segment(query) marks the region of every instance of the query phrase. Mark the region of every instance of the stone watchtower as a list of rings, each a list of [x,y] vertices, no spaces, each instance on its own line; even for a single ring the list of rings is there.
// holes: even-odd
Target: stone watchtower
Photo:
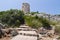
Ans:
[[[23,3],[22,6],[22,11],[25,13],[29,13],[30,11],[30,5],[27,3]]]

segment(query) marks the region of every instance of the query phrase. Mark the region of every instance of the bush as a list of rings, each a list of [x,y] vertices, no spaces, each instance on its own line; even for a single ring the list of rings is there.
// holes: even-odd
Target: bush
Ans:
[[[55,26],[55,31],[56,33],[60,33],[60,26]]]

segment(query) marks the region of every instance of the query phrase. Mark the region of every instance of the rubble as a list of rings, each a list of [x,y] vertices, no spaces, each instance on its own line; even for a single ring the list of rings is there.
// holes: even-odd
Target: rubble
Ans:
[[[57,34],[56,36],[55,33],[55,28],[53,26],[51,30],[44,29],[43,27],[42,27],[37,30],[38,29],[29,28],[29,26],[25,27],[27,26],[23,26],[22,28],[22,26],[19,28],[15,28],[5,29],[7,30],[3,29],[4,30],[3,33],[6,34],[6,37],[12,37],[11,40],[18,40],[16,39],[21,40],[26,40],[24,39],[29,40],[55,40],[59,39]],[[22,29],[22,30],[21,31],[21,29]],[[27,31],[27,29],[28,29],[28,30]],[[1,32],[1,31],[0,30],[0,32]]]

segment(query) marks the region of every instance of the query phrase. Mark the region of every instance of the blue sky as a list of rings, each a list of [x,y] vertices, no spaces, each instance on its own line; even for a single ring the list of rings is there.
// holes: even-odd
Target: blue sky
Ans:
[[[2,11],[12,9],[21,9],[21,6],[23,2],[26,2],[30,4],[30,7],[31,11],[36,11],[43,12],[51,14],[60,14],[60,0],[0,0],[0,11]]]

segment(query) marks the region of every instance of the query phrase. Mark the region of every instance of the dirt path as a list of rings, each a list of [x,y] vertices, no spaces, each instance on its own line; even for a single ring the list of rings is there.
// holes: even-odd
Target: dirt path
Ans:
[[[8,37],[3,37],[5,38],[1,38],[0,40],[10,40],[10,38]]]

